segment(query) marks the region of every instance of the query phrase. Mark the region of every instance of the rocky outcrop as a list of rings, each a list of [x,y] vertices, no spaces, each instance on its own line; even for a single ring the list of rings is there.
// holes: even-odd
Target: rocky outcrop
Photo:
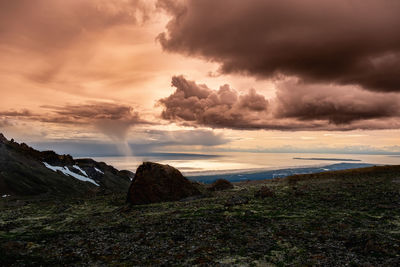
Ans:
[[[145,204],[170,201],[177,201],[189,197],[199,195],[201,194],[196,185],[183,176],[180,171],[175,168],[168,165],[164,165],[151,162],[145,162],[138,167],[135,173],[135,176],[128,191],[127,202],[131,204]]]
[[[215,182],[210,185],[209,190],[212,191],[221,191],[226,190],[234,188],[233,187],[232,183],[227,180],[223,179],[219,179],[215,181]]]
[[[8,142],[8,141],[2,133],[0,133],[0,143],[4,143]]]
[[[0,195],[25,196],[36,196],[40,195],[51,196],[82,196],[94,193],[99,194],[121,192],[126,192],[129,187],[133,173],[126,171],[120,171],[102,162],[98,162],[91,159],[75,159],[69,155],[60,155],[53,151],[40,151],[36,150],[24,143],[19,144],[12,139],[9,142],[0,132]]]

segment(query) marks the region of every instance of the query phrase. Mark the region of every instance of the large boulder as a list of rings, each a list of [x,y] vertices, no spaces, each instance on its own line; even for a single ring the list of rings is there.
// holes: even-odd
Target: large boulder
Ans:
[[[185,198],[202,194],[193,183],[183,176],[179,170],[168,165],[164,165],[151,162],[145,162],[137,168],[134,179],[133,179],[128,192],[127,202],[133,204],[145,204],[169,201],[176,201]]]
[[[225,179],[219,179],[210,185],[209,190],[212,191],[219,191],[228,190],[234,188],[233,184],[227,180]]]

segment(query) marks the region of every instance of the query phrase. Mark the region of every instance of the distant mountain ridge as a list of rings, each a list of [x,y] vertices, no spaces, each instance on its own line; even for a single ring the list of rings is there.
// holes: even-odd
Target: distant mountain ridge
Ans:
[[[75,159],[69,155],[60,155],[52,151],[39,151],[32,148],[24,143],[19,144],[12,139],[9,141],[0,132],[0,197],[9,195],[14,196],[55,195],[59,196],[80,195],[99,193],[126,192],[134,175],[131,171],[120,171],[109,165],[89,159]]]

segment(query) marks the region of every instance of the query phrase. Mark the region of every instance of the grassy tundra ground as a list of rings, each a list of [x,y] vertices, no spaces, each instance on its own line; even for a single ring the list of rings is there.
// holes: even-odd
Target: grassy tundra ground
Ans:
[[[18,266],[31,265],[65,265],[69,266],[106,265],[124,266],[139,265],[218,265],[305,266],[310,265],[333,266],[400,266],[400,166],[368,168],[319,174],[295,176],[280,180],[270,180],[235,184],[235,188],[227,191],[207,193],[202,199],[129,207],[124,204],[126,195],[112,195],[86,199],[50,200],[22,200],[2,199],[0,205],[0,254],[1,264]],[[265,185],[273,191],[262,199],[257,192]]]

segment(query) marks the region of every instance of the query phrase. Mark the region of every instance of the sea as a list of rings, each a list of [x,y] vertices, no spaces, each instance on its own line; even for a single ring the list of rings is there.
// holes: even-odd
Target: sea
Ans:
[[[95,157],[95,161],[101,161],[113,166],[118,169],[123,170],[128,170],[135,172],[136,168],[144,161],[151,161],[172,166],[180,170],[184,175],[190,179],[205,182],[211,182],[219,178],[225,178],[231,181],[253,180],[283,177],[294,174],[319,172],[333,170],[354,168],[378,165],[400,165],[400,155],[377,155],[355,154],[318,154],[314,153],[310,154],[306,153],[258,153],[236,152],[214,152],[210,153],[188,152],[183,153],[179,152],[170,152],[166,153],[160,152],[124,157]]]

